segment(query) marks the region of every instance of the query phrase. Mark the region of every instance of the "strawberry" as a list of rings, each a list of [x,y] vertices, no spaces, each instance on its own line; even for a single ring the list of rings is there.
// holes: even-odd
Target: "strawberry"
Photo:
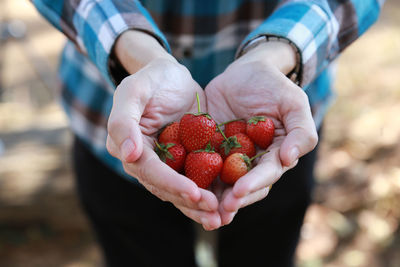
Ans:
[[[238,133],[241,133],[246,134],[246,123],[244,120],[240,119],[236,120],[229,121],[224,123],[225,127],[224,131],[226,136],[229,137],[234,135]]]
[[[181,142],[184,146],[187,151],[190,152],[204,148],[208,144],[210,140],[213,136],[216,130],[216,124],[214,120],[206,113],[202,113],[200,109],[200,103],[198,94],[196,94],[198,107],[198,113],[194,114],[190,113],[185,114],[180,120],[179,135]]]
[[[183,170],[186,157],[186,152],[184,147],[180,144],[168,143],[166,144],[155,142],[156,146],[156,152],[162,161],[164,162],[173,169],[178,172],[180,172]]]
[[[273,121],[270,119],[263,116],[257,116],[250,119],[247,124],[246,131],[247,134],[255,144],[259,146],[260,148],[265,149],[272,143],[274,136],[275,127]]]
[[[227,184],[232,185],[241,177],[245,175],[251,168],[251,163],[249,157],[241,153],[235,153],[228,156],[224,162],[220,177],[220,178],[223,182]]]
[[[162,130],[162,131],[160,135],[159,134],[158,142],[161,143],[167,144],[168,143],[180,144],[179,133],[179,124],[178,122],[174,122],[169,124]]]
[[[227,184],[232,185],[241,177],[245,175],[251,169],[252,161],[256,158],[263,155],[269,151],[265,151],[251,158],[251,159],[247,156],[241,153],[236,153],[232,154],[224,161],[223,168],[222,167],[220,178],[223,182]]]
[[[254,144],[252,140],[246,135],[242,133],[238,133],[230,137],[226,140],[225,140],[221,146],[222,153],[222,157],[225,159],[232,154],[237,153],[241,153],[246,155],[249,157],[253,157],[256,153],[256,149]]]
[[[211,142],[211,145],[217,153],[221,154],[221,150],[220,147],[224,140],[224,139],[223,135],[219,132],[217,132],[219,131],[215,132],[210,142]]]
[[[219,175],[223,165],[223,161],[220,155],[211,150],[211,145],[208,145],[205,150],[200,150],[189,153],[186,159],[185,167],[185,175],[196,183],[200,187],[204,189],[208,188],[218,175]]]

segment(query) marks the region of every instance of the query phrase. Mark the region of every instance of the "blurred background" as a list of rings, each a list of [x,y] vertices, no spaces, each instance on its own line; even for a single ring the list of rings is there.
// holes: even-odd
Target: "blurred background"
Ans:
[[[400,23],[400,1],[388,0],[378,23],[361,38],[343,53],[338,62],[337,100],[331,109],[324,124],[324,137],[321,142],[320,157],[316,171],[317,179],[315,202],[308,211],[297,256],[300,267],[363,267],[400,267]],[[55,99],[57,84],[56,76],[58,57],[65,38],[40,17],[27,0],[0,0],[0,266],[24,267],[61,266],[100,266],[101,257],[87,223],[79,208],[73,187],[73,179],[71,174],[69,146],[71,139],[65,115]]]

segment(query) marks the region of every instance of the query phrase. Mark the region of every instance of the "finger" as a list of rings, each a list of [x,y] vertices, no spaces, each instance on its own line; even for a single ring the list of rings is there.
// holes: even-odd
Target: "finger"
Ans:
[[[255,167],[249,172],[238,180],[234,185],[233,189],[233,193],[237,198],[241,198],[249,194],[257,191],[276,182],[287,168],[282,166],[279,157],[279,148],[275,148],[270,150],[270,152],[263,156]]]
[[[202,196],[198,202],[193,201],[187,196],[176,195],[150,184],[142,183],[145,188],[154,195],[163,201],[167,201],[170,202],[176,206],[182,206],[191,209],[206,211],[216,211],[218,207],[218,203],[214,197],[212,204],[209,204],[210,200],[206,196],[202,195]]]
[[[230,194],[232,194],[232,188],[228,188],[230,189],[227,189],[223,192],[221,200],[221,204],[219,206],[219,211],[221,219],[221,225],[227,225],[231,223],[233,219],[237,212],[237,210],[233,211],[226,211],[224,208],[223,202],[226,197]]]
[[[113,103],[113,107],[108,122],[107,130],[110,137],[119,149],[120,155],[120,160],[128,162],[134,162],[139,158],[143,150],[143,137],[139,125],[141,117],[145,104],[146,100],[140,97],[140,92],[137,88],[136,83],[133,78],[128,77],[118,86],[114,94]]]
[[[293,108],[284,116],[283,121],[287,134],[281,146],[280,153],[280,158],[284,166],[289,166],[302,156],[314,149],[318,141],[318,136],[307,99],[300,100],[304,98],[299,97],[297,103],[292,106]]]
[[[209,191],[204,189],[200,188],[201,197],[199,203],[199,208],[205,210],[212,211],[216,211],[218,208],[219,203],[216,195]]]
[[[196,203],[197,206],[192,206],[198,209],[211,211],[213,210],[217,210],[219,202],[216,195],[211,191],[200,188],[190,179],[178,173],[163,162],[158,157],[146,139],[146,143],[143,154],[143,159],[138,162],[140,165],[142,161],[146,163],[140,167],[147,172],[143,180],[157,187],[163,189],[171,195],[182,197]],[[188,192],[180,192],[180,190],[184,190],[190,188]],[[152,157],[152,161],[146,160],[147,157]],[[196,190],[193,192],[193,187]]]
[[[109,135],[107,135],[106,144],[107,151],[114,157],[116,158],[120,158],[120,154],[119,149],[115,144]]]
[[[159,198],[164,201],[168,201],[176,205],[185,206],[189,208],[202,210],[209,211],[213,211],[217,210],[218,206],[218,201],[215,195],[211,192],[207,190],[200,189],[201,197],[199,201],[195,202],[190,199],[189,195],[184,194],[183,197],[180,195],[172,194],[167,191],[161,189],[151,184],[146,184],[142,183],[146,188],[146,189]],[[110,152],[113,153],[113,156],[118,157],[119,152],[117,151],[118,149],[113,142],[112,139],[107,139],[107,146]]]
[[[212,212],[196,210],[181,206],[177,206],[178,209],[184,214],[188,217],[200,224],[202,224],[204,229],[208,231],[214,230],[220,227],[221,225],[221,219],[219,213],[216,211]]]
[[[235,216],[237,213],[237,211],[233,212],[227,211],[224,209],[222,205],[220,205],[219,211],[221,219],[221,225],[224,226],[230,224],[233,220]]]
[[[263,199],[268,195],[270,189],[269,185],[268,187],[263,187],[262,189],[240,198],[238,198],[232,193],[228,194],[221,204],[224,210],[228,212],[236,212],[241,208],[248,206]]]
[[[146,145],[143,149],[143,154],[135,163],[129,164],[123,164],[129,174],[137,178],[141,183],[153,186],[159,190],[168,192],[173,195],[177,195],[195,202],[199,202],[202,197],[200,190],[194,182],[186,177],[178,173],[160,160],[152,148]],[[209,200],[209,197],[204,197],[205,201]],[[214,206],[211,203],[210,206]]]

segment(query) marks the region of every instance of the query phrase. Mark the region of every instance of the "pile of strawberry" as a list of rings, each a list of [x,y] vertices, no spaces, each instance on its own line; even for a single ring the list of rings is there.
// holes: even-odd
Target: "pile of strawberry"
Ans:
[[[179,122],[174,122],[166,126],[161,132],[156,143],[156,151],[162,161],[178,172],[183,173],[200,187],[205,188],[209,187],[214,180],[219,176],[222,181],[232,186],[239,178],[247,173],[251,169],[252,161],[256,158],[268,152],[268,150],[256,155],[256,146],[262,149],[266,149],[271,144],[274,137],[275,126],[272,120],[263,116],[259,116],[251,118],[247,122],[241,119],[229,121],[219,125],[213,120],[209,114],[200,112],[199,98],[197,94],[198,113],[194,114],[190,113],[184,115]],[[224,131],[221,130],[221,126],[224,126]]]

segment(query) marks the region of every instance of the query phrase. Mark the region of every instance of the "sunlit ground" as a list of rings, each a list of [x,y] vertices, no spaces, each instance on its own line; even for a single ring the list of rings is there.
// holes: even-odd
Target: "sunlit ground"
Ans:
[[[330,111],[324,125],[324,138],[321,145],[320,157],[316,172],[318,183],[315,199],[317,203],[308,212],[302,235],[302,242],[298,251],[298,257],[303,266],[325,266],[329,267],[354,266],[400,266],[400,234],[398,226],[400,215],[400,37],[400,1],[388,1],[378,24],[341,55],[338,67],[338,79],[336,85],[338,96],[337,101]]]
[[[337,100],[325,121],[319,161],[316,171],[318,182],[314,204],[309,210],[302,233],[302,240],[298,250],[298,259],[301,267],[364,267],[400,267],[400,236],[398,224],[400,217],[400,22],[400,1],[388,0],[379,23],[345,52],[338,62]],[[0,40],[0,152],[2,142],[5,149],[0,157],[0,266],[24,267],[61,266],[98,266],[101,261],[99,252],[84,218],[79,209],[73,188],[73,180],[71,174],[69,145],[71,138],[64,113],[53,99],[53,88],[57,87],[56,71],[58,56],[65,38],[41,19],[27,0],[2,0],[0,4],[0,32],[7,32],[4,28],[7,22],[18,19],[25,23],[26,35],[21,39]],[[24,32],[19,22],[15,20],[10,30],[17,35]],[[202,250],[203,263],[208,255]]]

